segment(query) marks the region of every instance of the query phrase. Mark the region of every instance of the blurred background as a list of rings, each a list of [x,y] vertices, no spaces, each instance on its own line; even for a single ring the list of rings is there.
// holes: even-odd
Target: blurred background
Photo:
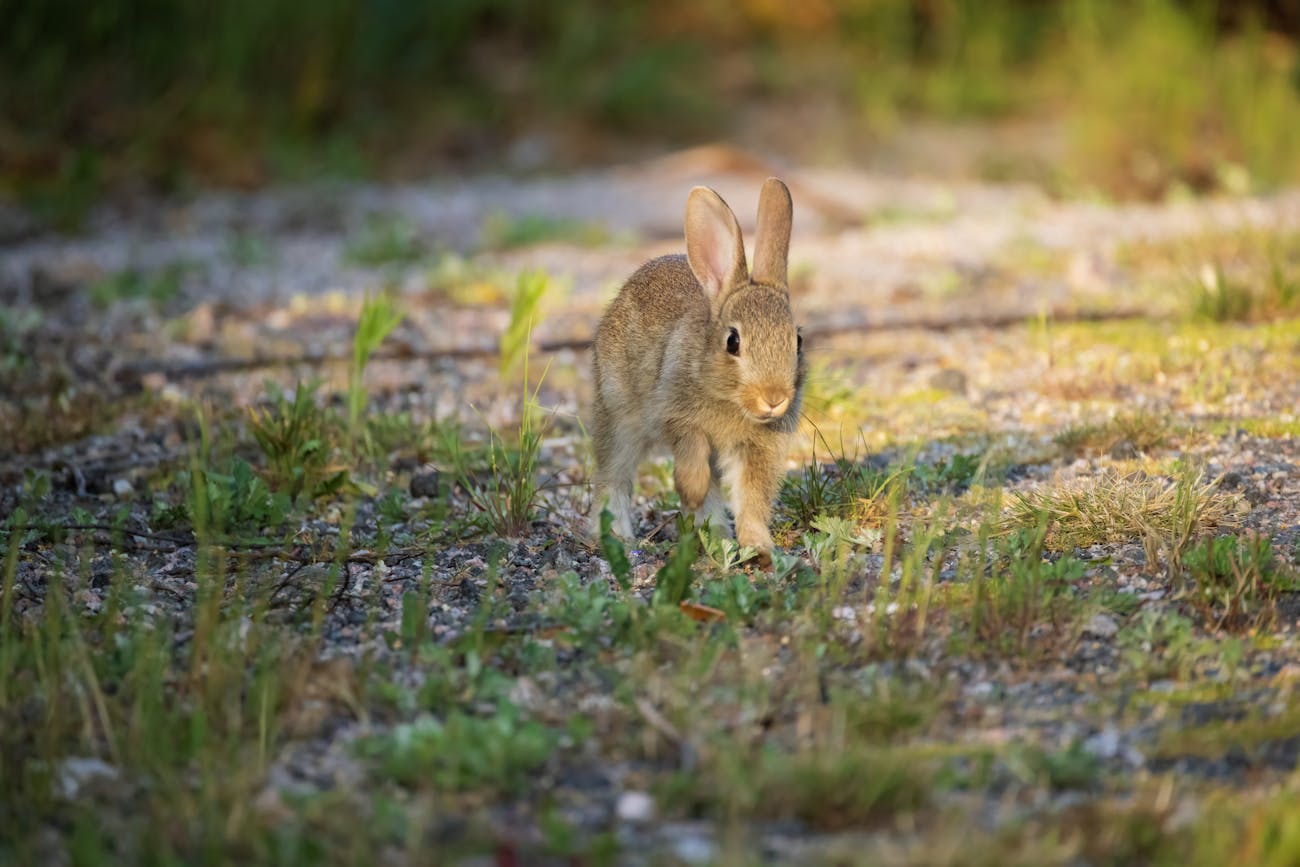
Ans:
[[[0,5],[0,195],[21,201],[54,223],[70,223],[102,193],[171,192],[210,186],[243,188],[326,176],[386,180],[485,170],[533,172],[606,164],[704,141],[723,141],[768,156],[815,163],[851,163],[889,171],[1032,181],[1057,194],[1159,199],[1173,194],[1267,189],[1300,178],[1300,0],[1251,0],[1247,2],[1051,0],[568,0],[316,0],[96,0],[5,0]]]

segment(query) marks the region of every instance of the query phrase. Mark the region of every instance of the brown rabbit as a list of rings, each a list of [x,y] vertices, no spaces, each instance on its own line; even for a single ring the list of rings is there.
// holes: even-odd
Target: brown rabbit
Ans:
[[[760,195],[753,273],[748,271],[740,228],[731,208],[711,189],[696,186],[688,196],[685,221],[686,255],[669,255],[648,262],[631,276],[600,321],[594,343],[595,400],[592,430],[596,457],[593,529],[607,494],[616,534],[633,537],[632,500],[638,465],[652,447],[668,446],[675,461],[674,483],[684,509],[725,528],[726,514],[720,485],[724,480],[730,490],[738,543],[759,548],[763,560],[770,563],[772,503],[782,479],[789,440],[798,423],[805,370],[802,345],[791,310],[786,276],[793,203],[785,183],[773,177],[765,182]]]

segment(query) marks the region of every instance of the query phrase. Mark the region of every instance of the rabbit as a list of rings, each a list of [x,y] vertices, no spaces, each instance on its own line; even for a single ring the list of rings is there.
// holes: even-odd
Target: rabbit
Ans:
[[[793,212],[791,196],[782,180],[769,178],[760,192],[753,272],[748,271],[741,230],[732,210],[714,190],[697,185],[688,195],[685,219],[686,255],[668,255],[647,262],[631,276],[601,318],[593,344],[594,401],[592,423],[595,462],[592,531],[597,531],[602,501],[607,497],[616,535],[633,538],[632,500],[638,465],[652,448],[668,447],[674,459],[674,484],[684,510],[725,530],[727,518],[721,484],[729,487],[737,542],[758,549],[760,565],[770,566],[772,505],[784,474],[788,444],[798,425],[806,370],[801,336],[793,319],[787,277],[787,260]]]

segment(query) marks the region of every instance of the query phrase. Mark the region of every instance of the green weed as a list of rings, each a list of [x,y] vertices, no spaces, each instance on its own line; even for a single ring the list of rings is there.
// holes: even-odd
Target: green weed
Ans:
[[[250,408],[248,414],[250,431],[267,462],[266,476],[275,490],[286,494],[291,501],[302,496],[313,499],[335,494],[349,482],[349,468],[337,460],[337,443],[336,422],[318,402],[319,383],[299,382],[289,397],[274,383],[266,384],[271,406]]]
[[[523,404],[519,427],[509,442],[496,429],[490,429],[486,450],[486,478],[469,472],[468,456],[459,443],[455,444],[453,457],[460,485],[467,493],[471,502],[484,516],[491,531],[503,536],[516,538],[528,532],[535,514],[540,492],[538,476],[543,432],[541,410],[535,402],[536,392]]]
[[[1183,553],[1182,563],[1187,575],[1186,596],[1207,621],[1216,628],[1240,629],[1269,623],[1274,615],[1275,604],[1281,593],[1300,591],[1300,581],[1286,571],[1275,555],[1268,537],[1260,535],[1223,536],[1207,540]]]
[[[404,315],[396,306],[392,298],[385,293],[375,296],[367,295],[363,301],[353,339],[351,364],[349,368],[347,397],[349,437],[354,449],[360,432],[361,416],[369,399],[364,386],[364,372],[371,356],[401,321]]]
[[[510,302],[510,313],[507,328],[500,341],[499,373],[502,382],[508,381],[526,366],[533,328],[538,324],[541,304],[549,286],[549,279],[543,271],[525,271],[518,276]]]
[[[676,605],[686,599],[694,576],[693,567],[697,559],[701,544],[695,528],[693,518],[686,515],[679,515],[677,525],[679,540],[667,557],[664,564],[655,575],[653,601],[655,605]]]

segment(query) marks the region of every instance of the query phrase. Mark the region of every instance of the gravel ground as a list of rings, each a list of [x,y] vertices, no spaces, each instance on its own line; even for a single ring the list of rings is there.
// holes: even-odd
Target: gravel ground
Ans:
[[[58,580],[87,615],[106,606],[113,569],[127,569],[141,608],[174,624],[178,653],[196,633],[195,543],[187,528],[160,529],[156,501],[193,453],[200,430],[188,406],[205,402],[222,421],[261,401],[268,376],[285,384],[318,375],[341,387],[345,369],[318,359],[347,354],[361,293],[394,286],[407,316],[367,374],[371,412],[463,423],[467,439],[514,416],[519,398],[499,385],[495,357],[438,357],[445,350],[491,347],[509,318],[499,289],[474,296],[474,283],[537,267],[557,281],[537,341],[583,340],[618,281],[647,256],[678,248],[684,192],[697,182],[717,187],[749,230],[763,168],[709,149],[647,164],[560,179],[475,178],[396,188],[346,187],[223,194],[96,213],[83,234],[68,239],[14,230],[0,262],[0,297],[7,322],[1,419],[15,436],[0,449],[0,515],[27,501],[34,472],[48,473],[52,489],[35,505],[42,517],[78,527],[61,540],[24,547],[17,562],[15,616],[34,620]],[[809,345],[815,373],[808,407],[826,441],[859,443],[881,464],[910,455],[929,468],[962,454],[984,454],[1006,497],[1121,473],[1174,474],[1175,461],[1201,465],[1233,505],[1220,529],[1265,535],[1288,570],[1300,551],[1300,473],[1294,429],[1300,400],[1300,339],[1293,325],[1187,326],[1123,251],[1141,241],[1163,243],[1243,230],[1294,231],[1300,224],[1300,192],[1154,206],[1055,202],[1029,187],[924,182],[830,170],[788,170],[797,210],[792,262],[799,316],[825,331]],[[1167,658],[1139,634],[1147,613],[1189,612],[1174,583],[1137,537],[1073,550],[1086,567],[1078,592],[1123,595],[1125,605],[1096,611],[1069,638],[1021,659],[954,652],[940,641],[921,642],[907,660],[846,665],[845,677],[877,677],[879,666],[924,688],[941,709],[919,735],[926,744],[997,749],[1029,744],[1049,756],[1084,752],[1105,771],[1087,785],[1030,786],[1014,761],[995,762],[977,786],[941,793],[942,811],[987,834],[1173,782],[1162,806],[1167,829],[1194,823],[1202,786],[1263,791],[1287,781],[1300,755],[1300,737],[1285,732],[1209,751],[1178,735],[1225,721],[1286,716],[1300,665],[1300,600],[1284,592],[1269,626],[1244,634],[1238,660],[1225,664],[1221,642],[1234,636],[1192,617],[1198,642],[1172,670],[1138,670],[1136,657]],[[582,416],[590,386],[582,347],[554,352],[536,400],[553,411],[541,458],[549,486],[531,529],[517,540],[471,532],[428,543],[439,500],[455,515],[469,510],[463,488],[414,448],[396,448],[373,476],[397,496],[398,521],[374,497],[362,496],[355,514],[326,506],[305,517],[291,547],[248,551],[240,561],[249,581],[271,590],[269,618],[300,630],[346,524],[353,540],[392,537],[383,557],[354,549],[323,609],[322,639],[253,809],[277,817],[296,794],[354,790],[369,777],[355,744],[394,725],[390,714],[358,712],[352,695],[362,666],[383,666],[392,682],[418,690],[429,672],[383,635],[402,634],[404,601],[428,588],[427,636],[447,648],[469,634],[486,594],[498,597],[486,635],[544,634],[554,625],[539,602],[570,572],[584,585],[609,583],[611,570],[579,533],[587,498]],[[708,863],[725,849],[718,824],[646,794],[647,782],[693,749],[688,736],[657,759],[602,750],[600,737],[544,769],[547,800],[580,835],[614,834],[628,863]],[[795,817],[761,825],[750,852],[779,863],[939,863],[945,835],[917,827],[824,829]],[[555,670],[513,676],[512,701],[539,720],[585,717],[599,730],[630,725],[619,685],[578,646],[559,643]],[[484,828],[525,848],[537,842],[537,800],[524,796],[442,816],[429,833],[440,841],[470,840]],[[1162,419],[1169,433],[1147,448],[1125,439],[1072,452],[1059,444],[1062,430],[1137,409]],[[664,532],[632,552],[634,587],[647,596],[673,534],[671,503],[659,496],[643,500],[642,530]],[[544,240],[507,250],[492,241],[502,226],[537,215],[601,227],[599,240]],[[166,297],[96,300],[94,287],[126,268],[157,275],[177,266]],[[378,224],[405,233],[406,260],[361,267],[352,250]],[[69,786],[84,796],[117,769],[68,765]],[[1071,313],[1140,310],[1147,319],[1071,324]],[[878,550],[865,557],[846,594],[881,580]],[[863,640],[851,606],[833,639],[848,648]],[[968,478],[947,489],[958,509],[979,499]],[[772,682],[796,676],[798,661],[774,652]],[[928,509],[922,497],[903,518],[904,535],[916,532]],[[906,323],[988,319],[941,330]],[[773,632],[755,626],[742,641],[772,642]],[[84,570],[61,577],[55,565],[75,562]],[[796,467],[818,446],[810,431]]]

